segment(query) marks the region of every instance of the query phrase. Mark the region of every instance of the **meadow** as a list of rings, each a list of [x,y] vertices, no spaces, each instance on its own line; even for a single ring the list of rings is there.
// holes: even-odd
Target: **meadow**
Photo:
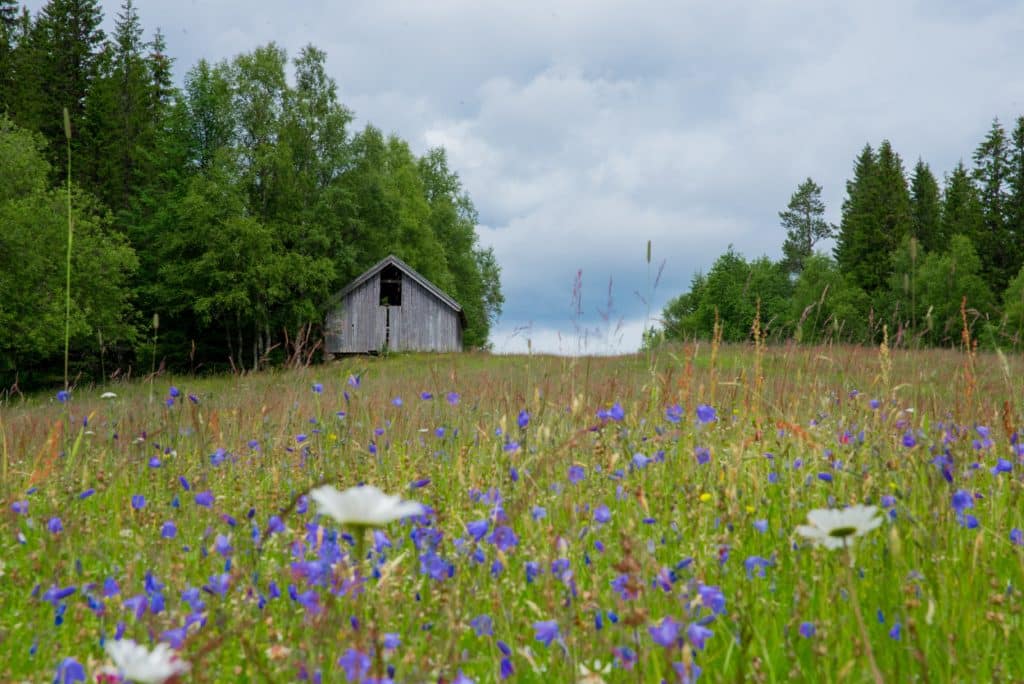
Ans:
[[[502,357],[479,354],[352,358],[307,368],[213,378],[158,376],[142,381],[6,400],[0,408],[0,682],[75,681],[109,663],[103,644],[119,639],[169,644],[192,668],[182,681],[608,682],[745,681],[1011,681],[1024,679],[1022,488],[1024,359],[994,353],[852,347],[723,346],[704,343],[615,358]],[[364,482],[423,505],[426,512],[372,529],[337,524],[313,505],[309,491],[327,483],[344,490]],[[829,550],[796,533],[812,509],[878,506],[882,525]]]

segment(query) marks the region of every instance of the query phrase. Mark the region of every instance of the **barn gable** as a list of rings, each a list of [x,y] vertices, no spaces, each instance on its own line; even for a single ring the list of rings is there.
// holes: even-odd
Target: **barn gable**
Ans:
[[[325,330],[325,353],[333,354],[380,352],[385,349],[397,351],[461,351],[465,314],[457,302],[397,257],[391,255],[369,269],[335,295],[329,302]]]

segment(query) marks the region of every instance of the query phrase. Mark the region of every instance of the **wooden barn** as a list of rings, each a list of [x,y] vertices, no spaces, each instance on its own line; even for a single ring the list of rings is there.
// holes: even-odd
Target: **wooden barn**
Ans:
[[[435,351],[442,352],[461,351],[465,314],[458,303],[400,259],[391,254],[354,280],[331,299],[326,317],[324,352],[330,354],[377,353],[383,351]]]

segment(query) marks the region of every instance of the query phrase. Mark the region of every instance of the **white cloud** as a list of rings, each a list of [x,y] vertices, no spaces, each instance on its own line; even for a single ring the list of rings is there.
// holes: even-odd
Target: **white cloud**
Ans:
[[[565,356],[600,355],[619,355],[631,353],[637,350],[641,343],[644,326],[643,320],[601,322],[588,327],[568,321],[560,325],[524,323],[514,325],[504,324],[498,327],[492,336],[494,352],[501,354],[518,354],[529,353]]]

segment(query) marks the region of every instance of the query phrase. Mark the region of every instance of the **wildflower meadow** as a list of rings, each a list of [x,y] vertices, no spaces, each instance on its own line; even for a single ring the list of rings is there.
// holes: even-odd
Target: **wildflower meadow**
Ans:
[[[347,359],[302,369],[206,378],[160,375],[144,380],[5,400],[0,411],[0,678],[4,682],[383,682],[1008,681],[1024,679],[1024,554],[1022,360],[992,353],[852,347],[773,347],[700,343],[619,358],[413,354]]]

